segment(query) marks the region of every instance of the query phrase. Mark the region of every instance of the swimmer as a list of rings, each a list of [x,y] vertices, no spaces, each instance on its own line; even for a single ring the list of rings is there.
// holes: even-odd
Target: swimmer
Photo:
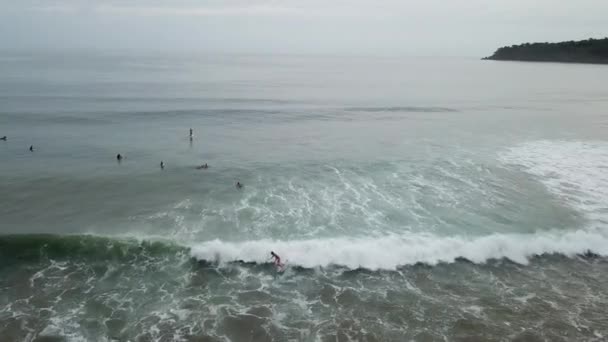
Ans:
[[[164,163],[162,160],[160,163],[160,168],[163,169],[164,169]]]
[[[0,140],[7,141],[7,136],[4,136],[0,138]]]
[[[243,188],[243,184],[241,184],[241,183],[237,181],[236,186],[239,190],[240,189]]]
[[[119,154],[121,153],[117,154],[116,158],[118,162],[122,161],[123,158],[121,154]]]
[[[30,152],[33,152],[34,150],[33,146],[32,144],[29,148]]]

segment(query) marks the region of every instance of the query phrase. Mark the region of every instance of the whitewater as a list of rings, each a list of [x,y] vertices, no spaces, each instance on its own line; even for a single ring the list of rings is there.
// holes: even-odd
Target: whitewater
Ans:
[[[334,238],[286,241],[269,239],[237,243],[214,240],[192,246],[192,256],[203,260],[230,261],[267,262],[269,249],[288,256],[292,264],[307,267],[338,265],[353,268],[382,269],[391,270],[400,266],[424,263],[433,265],[442,262],[455,262],[459,257],[480,264],[490,259],[506,258],[525,265],[532,256],[555,253],[569,256],[590,253],[608,256],[608,173],[608,143],[598,142],[537,141],[510,148],[497,157],[506,166],[519,167],[539,179],[550,191],[585,215],[589,221],[586,226],[568,232],[553,230],[521,234],[490,234],[476,237],[466,236],[445,236],[423,233],[393,234],[382,237],[348,238]]]

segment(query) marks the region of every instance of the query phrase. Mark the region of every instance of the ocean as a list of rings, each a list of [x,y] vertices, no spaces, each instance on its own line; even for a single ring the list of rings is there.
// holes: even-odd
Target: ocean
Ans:
[[[145,54],[111,52],[4,53],[0,54],[0,137],[0,194],[0,341],[605,341],[608,337],[608,135],[608,66],[480,61],[474,58],[407,58],[297,55]],[[280,273],[269,257],[272,250],[287,264]]]

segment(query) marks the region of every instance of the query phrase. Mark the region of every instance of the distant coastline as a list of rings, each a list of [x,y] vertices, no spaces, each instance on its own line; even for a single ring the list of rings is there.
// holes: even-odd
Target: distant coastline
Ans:
[[[550,62],[575,63],[608,64],[608,37],[601,39],[592,39],[577,41],[571,41],[555,43],[527,43],[516,45],[502,47],[496,50],[493,55],[482,59],[487,60],[517,61]]]

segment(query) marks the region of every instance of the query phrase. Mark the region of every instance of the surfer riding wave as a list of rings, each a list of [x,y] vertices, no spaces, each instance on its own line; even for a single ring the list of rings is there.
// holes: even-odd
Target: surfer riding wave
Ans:
[[[273,251],[270,252],[270,253],[274,263],[278,270],[283,270],[285,264],[281,262],[281,258]]]

